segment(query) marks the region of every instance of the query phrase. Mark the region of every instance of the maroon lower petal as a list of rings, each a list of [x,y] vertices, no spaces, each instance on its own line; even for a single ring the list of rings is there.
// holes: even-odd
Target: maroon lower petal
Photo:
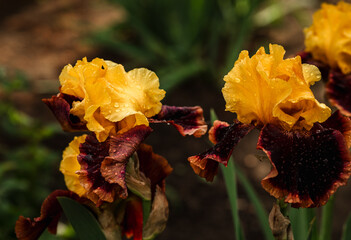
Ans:
[[[310,131],[285,131],[276,126],[269,124],[262,129],[257,146],[258,149],[262,149],[269,157],[272,165],[272,170],[261,182],[264,189],[277,199],[285,198],[285,202],[292,203],[292,207],[318,207],[324,205],[339,186],[345,185],[351,173],[350,157],[344,137],[340,131],[324,127],[317,123]]]
[[[350,148],[351,144],[351,121],[349,117],[347,117],[340,113],[340,111],[336,111],[324,122],[320,124],[325,128],[334,129],[340,131],[343,135],[347,144],[347,147]]]
[[[87,130],[86,124],[80,121],[78,117],[71,114],[70,113],[71,106],[73,101],[78,101],[79,99],[73,96],[68,95],[60,93],[56,96],[52,96],[51,98],[46,99],[42,99],[42,100],[51,110],[61,125],[62,129],[65,131],[83,131]]]
[[[342,73],[339,71],[331,71],[329,75],[329,80],[326,86],[326,91],[330,101],[332,105],[336,106],[343,114],[350,117],[351,115],[351,74],[346,75]]]
[[[77,171],[81,183],[87,191],[87,197],[99,206],[104,201],[109,202],[113,202],[116,197],[123,198],[127,198],[127,187],[125,181],[126,164],[129,159],[136,150],[142,141],[149,135],[152,129],[144,125],[140,125],[122,134],[109,138],[104,142],[99,142],[93,133],[87,136],[85,142],[80,145],[80,153],[78,156],[78,160],[81,166],[81,170]]]
[[[68,197],[75,200],[81,200],[78,195],[70,191],[60,190],[56,190],[49,195],[44,201],[41,207],[41,215],[33,220],[20,216],[16,223],[15,227],[16,237],[21,240],[34,240],[38,239],[41,234],[43,233],[46,228],[48,228],[49,232],[53,234],[56,234],[57,225],[62,213],[62,209],[56,197]]]
[[[150,123],[169,123],[176,127],[177,129],[183,136],[188,135],[194,135],[195,137],[199,137],[205,134],[207,130],[207,125],[204,120],[202,107],[197,106],[193,107],[180,107],[163,105],[161,110],[158,115],[154,116],[155,117],[149,119]]]
[[[212,181],[218,170],[218,163],[222,163],[226,166],[233,150],[239,141],[251,131],[255,127],[252,125],[244,124],[237,121],[230,126],[224,122],[216,121],[210,131],[210,138],[212,142],[217,142],[217,144],[205,152],[195,156],[189,157],[188,160],[193,169],[195,173],[202,177],[206,178],[207,181]]]
[[[123,231],[123,235],[124,235],[128,238],[132,238],[133,236],[133,240],[142,240],[143,228],[143,208],[141,199],[138,197],[134,196],[128,200],[126,206],[124,221]]]
[[[166,159],[160,155],[154,153],[152,147],[148,145],[142,143],[137,151],[139,160],[140,167],[140,171],[144,173],[146,177],[150,179],[152,188],[155,189],[156,185],[162,186],[160,187],[164,189],[164,181],[163,181],[173,170]]]

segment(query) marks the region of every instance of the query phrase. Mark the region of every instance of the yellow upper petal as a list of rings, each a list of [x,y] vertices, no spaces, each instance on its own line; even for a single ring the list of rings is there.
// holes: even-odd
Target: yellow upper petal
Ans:
[[[127,73],[122,65],[96,58],[91,62],[87,62],[85,58],[73,67],[69,65],[64,68],[60,76],[60,81],[62,86],[61,90],[63,93],[76,96],[83,100],[73,103],[71,112],[87,123],[87,128],[91,131],[95,132],[99,141],[104,141],[108,136],[117,132],[124,132],[137,125],[148,125],[149,123],[147,118],[156,115],[161,109],[162,105],[160,101],[164,98],[165,94],[164,90],[159,89],[159,80],[155,73],[144,68],[136,69],[132,70]]]
[[[84,195],[86,192],[85,188],[80,184],[79,177],[76,173],[76,171],[80,170],[81,167],[77,159],[77,157],[79,154],[79,145],[84,142],[85,142],[86,135],[81,135],[83,136],[75,137],[74,139],[64,151],[63,154],[63,158],[60,165],[60,170],[64,175],[65,182],[67,187],[70,191],[74,192],[80,196]]]
[[[323,3],[320,10],[316,11],[313,16],[313,24],[304,30],[306,51],[311,52],[314,59],[319,60],[327,64],[333,68],[340,68],[343,73],[346,74],[351,73],[351,4],[342,1],[335,5]]]
[[[242,51],[232,70],[224,77],[225,85],[222,90],[226,103],[226,110],[236,113],[239,121],[248,124],[252,122],[259,125],[263,125],[269,123],[279,124],[283,127],[288,130],[292,128],[303,128],[310,129],[315,122],[323,122],[330,116],[331,111],[326,105],[319,103],[315,98],[309,86],[320,80],[320,71],[314,66],[301,63],[300,57],[283,60],[285,50],[280,45],[270,45],[270,54],[266,54],[262,46],[255,55],[250,58],[247,51]]]

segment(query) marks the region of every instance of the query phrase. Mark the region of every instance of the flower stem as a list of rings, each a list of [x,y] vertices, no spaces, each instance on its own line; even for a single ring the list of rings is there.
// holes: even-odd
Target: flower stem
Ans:
[[[334,207],[334,196],[331,196],[328,202],[322,209],[322,215],[320,233],[320,240],[329,240],[331,239],[332,227],[333,209]]]
[[[244,239],[243,233],[240,225],[240,221],[238,212],[237,197],[237,188],[235,172],[235,166],[233,162],[234,161],[229,161],[227,167],[221,165],[221,169],[224,177],[225,182],[231,208],[233,219],[235,235],[236,239],[239,240]]]

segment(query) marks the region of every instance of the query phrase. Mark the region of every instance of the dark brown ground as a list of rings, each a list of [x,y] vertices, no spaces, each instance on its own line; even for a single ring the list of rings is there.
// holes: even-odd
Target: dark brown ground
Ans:
[[[29,78],[33,87],[32,92],[21,93],[14,96],[18,106],[22,110],[45,121],[56,121],[48,109],[41,102],[40,98],[53,94],[57,91],[58,83],[57,77],[63,66],[85,56],[89,59],[96,56],[104,57],[99,51],[84,43],[84,36],[90,32],[109,25],[115,21],[122,21],[124,15],[122,10],[108,5],[105,1],[89,0],[23,1],[0,3],[0,64],[11,70],[17,69],[23,71]],[[207,183],[195,175],[186,160],[188,156],[196,154],[207,148],[205,138],[182,137],[170,126],[154,126],[154,132],[147,141],[154,146],[154,151],[166,157],[174,168],[174,172],[167,180],[167,191],[170,202],[170,216],[167,228],[158,238],[170,240],[193,239],[211,240],[216,239],[234,239],[233,224],[225,187],[221,173],[211,185]],[[209,109],[214,108],[221,119],[231,122],[234,114],[224,113],[225,104],[220,91],[214,91],[214,86],[204,85],[200,78],[192,81],[184,84],[168,94],[162,103],[170,105],[201,105],[204,109],[206,119],[209,119]],[[260,180],[271,170],[268,162],[260,162],[252,155],[258,152],[255,149],[258,132],[252,132],[238,145],[234,154],[237,164],[250,178],[267,210],[271,208],[273,200],[260,186]],[[255,32],[250,48],[255,49],[263,42],[274,42],[284,45],[290,55],[303,49],[303,40],[302,27],[295,17],[288,15],[280,25],[268,28],[263,28]],[[252,206],[239,184],[239,205],[241,221],[247,239],[261,239],[262,235]],[[335,215],[333,226],[333,239],[339,239],[343,223],[351,209],[349,202],[351,195],[351,185],[340,189],[337,193]],[[50,143],[63,150],[72,138],[71,134],[62,134],[59,141]],[[323,97],[319,90],[318,96]]]

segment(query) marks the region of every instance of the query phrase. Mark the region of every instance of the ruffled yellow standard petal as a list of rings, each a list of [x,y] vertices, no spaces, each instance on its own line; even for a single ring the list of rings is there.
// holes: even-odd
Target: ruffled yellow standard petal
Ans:
[[[132,70],[127,73],[122,65],[96,58],[91,62],[87,62],[86,57],[73,67],[69,65],[64,68],[60,76],[60,81],[62,86],[61,92],[78,97],[83,100],[72,103],[71,114],[78,116],[82,121],[86,121],[87,128],[95,133],[100,142],[105,140],[110,134],[122,133],[127,131],[137,125],[149,125],[148,118],[153,116],[160,112],[162,105],[160,101],[165,97],[165,91],[159,88],[159,80],[155,73],[144,68],[136,69]]]
[[[83,136],[75,137],[74,139],[64,151],[63,154],[63,158],[60,165],[60,170],[64,175],[64,179],[67,187],[70,191],[74,192],[80,196],[83,196],[86,192],[85,188],[80,184],[79,177],[75,172],[81,169],[81,167],[77,159],[77,157],[79,154],[79,145],[84,142],[85,142],[86,135],[81,135]]]
[[[342,1],[335,5],[323,3],[320,10],[316,11],[313,16],[313,24],[304,30],[306,51],[311,53],[314,59],[321,61],[333,68],[340,68],[343,73],[346,74],[351,73],[351,4]]]
[[[225,85],[222,90],[226,103],[226,110],[236,113],[239,121],[248,125],[253,122],[257,125],[264,125],[268,123],[279,124],[285,129],[289,130],[293,128],[303,128],[310,129],[315,122],[323,122],[330,116],[331,110],[325,105],[317,102],[309,86],[320,80],[321,76],[319,70],[314,66],[306,64],[301,64],[301,60],[299,56],[284,60],[285,51],[283,47],[278,45],[269,45],[270,53],[266,54],[262,46],[255,55],[250,58],[247,51],[242,51],[232,70],[224,77]]]

